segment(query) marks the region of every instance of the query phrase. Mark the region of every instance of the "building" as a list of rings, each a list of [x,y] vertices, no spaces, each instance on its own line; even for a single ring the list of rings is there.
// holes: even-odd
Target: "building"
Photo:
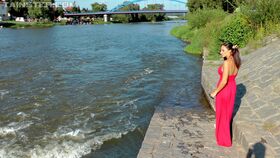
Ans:
[[[0,0],[0,20],[3,20],[8,19],[8,13],[7,2],[4,1],[6,0]]]

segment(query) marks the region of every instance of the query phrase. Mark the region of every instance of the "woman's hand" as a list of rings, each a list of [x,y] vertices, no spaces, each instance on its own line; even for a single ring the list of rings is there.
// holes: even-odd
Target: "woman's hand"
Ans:
[[[214,99],[214,98],[217,94],[217,91],[215,89],[213,92],[209,94],[210,96],[210,97]]]

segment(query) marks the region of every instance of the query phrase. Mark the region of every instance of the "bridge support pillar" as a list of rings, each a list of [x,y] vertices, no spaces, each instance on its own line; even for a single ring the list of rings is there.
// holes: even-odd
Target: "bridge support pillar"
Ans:
[[[109,15],[105,14],[103,16],[104,22],[108,22],[108,18],[110,21],[110,19]]]

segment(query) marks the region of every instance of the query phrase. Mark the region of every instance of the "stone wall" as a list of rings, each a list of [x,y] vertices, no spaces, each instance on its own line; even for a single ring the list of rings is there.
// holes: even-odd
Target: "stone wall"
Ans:
[[[276,40],[264,47],[259,49],[248,55],[241,57],[242,61],[241,68],[236,78],[237,90],[235,105],[233,125],[233,138],[244,147],[245,150],[249,150],[249,156],[255,155],[269,157],[280,157],[280,40]],[[222,61],[217,61],[213,62],[207,61],[203,61],[201,84],[212,107],[215,111],[215,105],[214,100],[210,99],[208,95],[215,87],[218,81],[219,77],[217,70]]]

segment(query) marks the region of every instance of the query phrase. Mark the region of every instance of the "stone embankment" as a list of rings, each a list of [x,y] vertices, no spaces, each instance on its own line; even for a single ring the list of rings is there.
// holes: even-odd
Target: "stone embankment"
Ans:
[[[166,158],[211,157],[245,158],[257,157],[276,158],[280,157],[280,64],[280,40],[276,40],[264,47],[259,49],[248,55],[242,56],[242,66],[236,78],[237,86],[237,93],[235,103],[234,117],[232,125],[233,135],[233,146],[229,148],[223,148],[216,145],[214,132],[215,114],[215,102],[206,95],[213,110],[206,110],[203,114],[194,110],[192,111],[177,107],[157,107],[150,123],[140,150],[138,154],[138,158]],[[212,91],[215,87],[219,77],[217,70],[222,61],[204,61],[202,66],[201,83],[206,94]]]
[[[242,56],[242,65],[237,77],[236,76],[237,91],[233,124],[233,136],[237,143],[241,144],[244,149],[249,152],[248,154],[252,156],[255,155],[262,156],[267,158],[271,157],[280,158],[280,40],[276,40],[264,47],[259,49],[248,55]],[[217,76],[217,68],[220,63],[218,62],[213,62],[205,61],[202,70],[202,85],[206,93],[208,93],[214,89],[219,76]],[[214,100],[208,98],[213,109],[215,110]]]

